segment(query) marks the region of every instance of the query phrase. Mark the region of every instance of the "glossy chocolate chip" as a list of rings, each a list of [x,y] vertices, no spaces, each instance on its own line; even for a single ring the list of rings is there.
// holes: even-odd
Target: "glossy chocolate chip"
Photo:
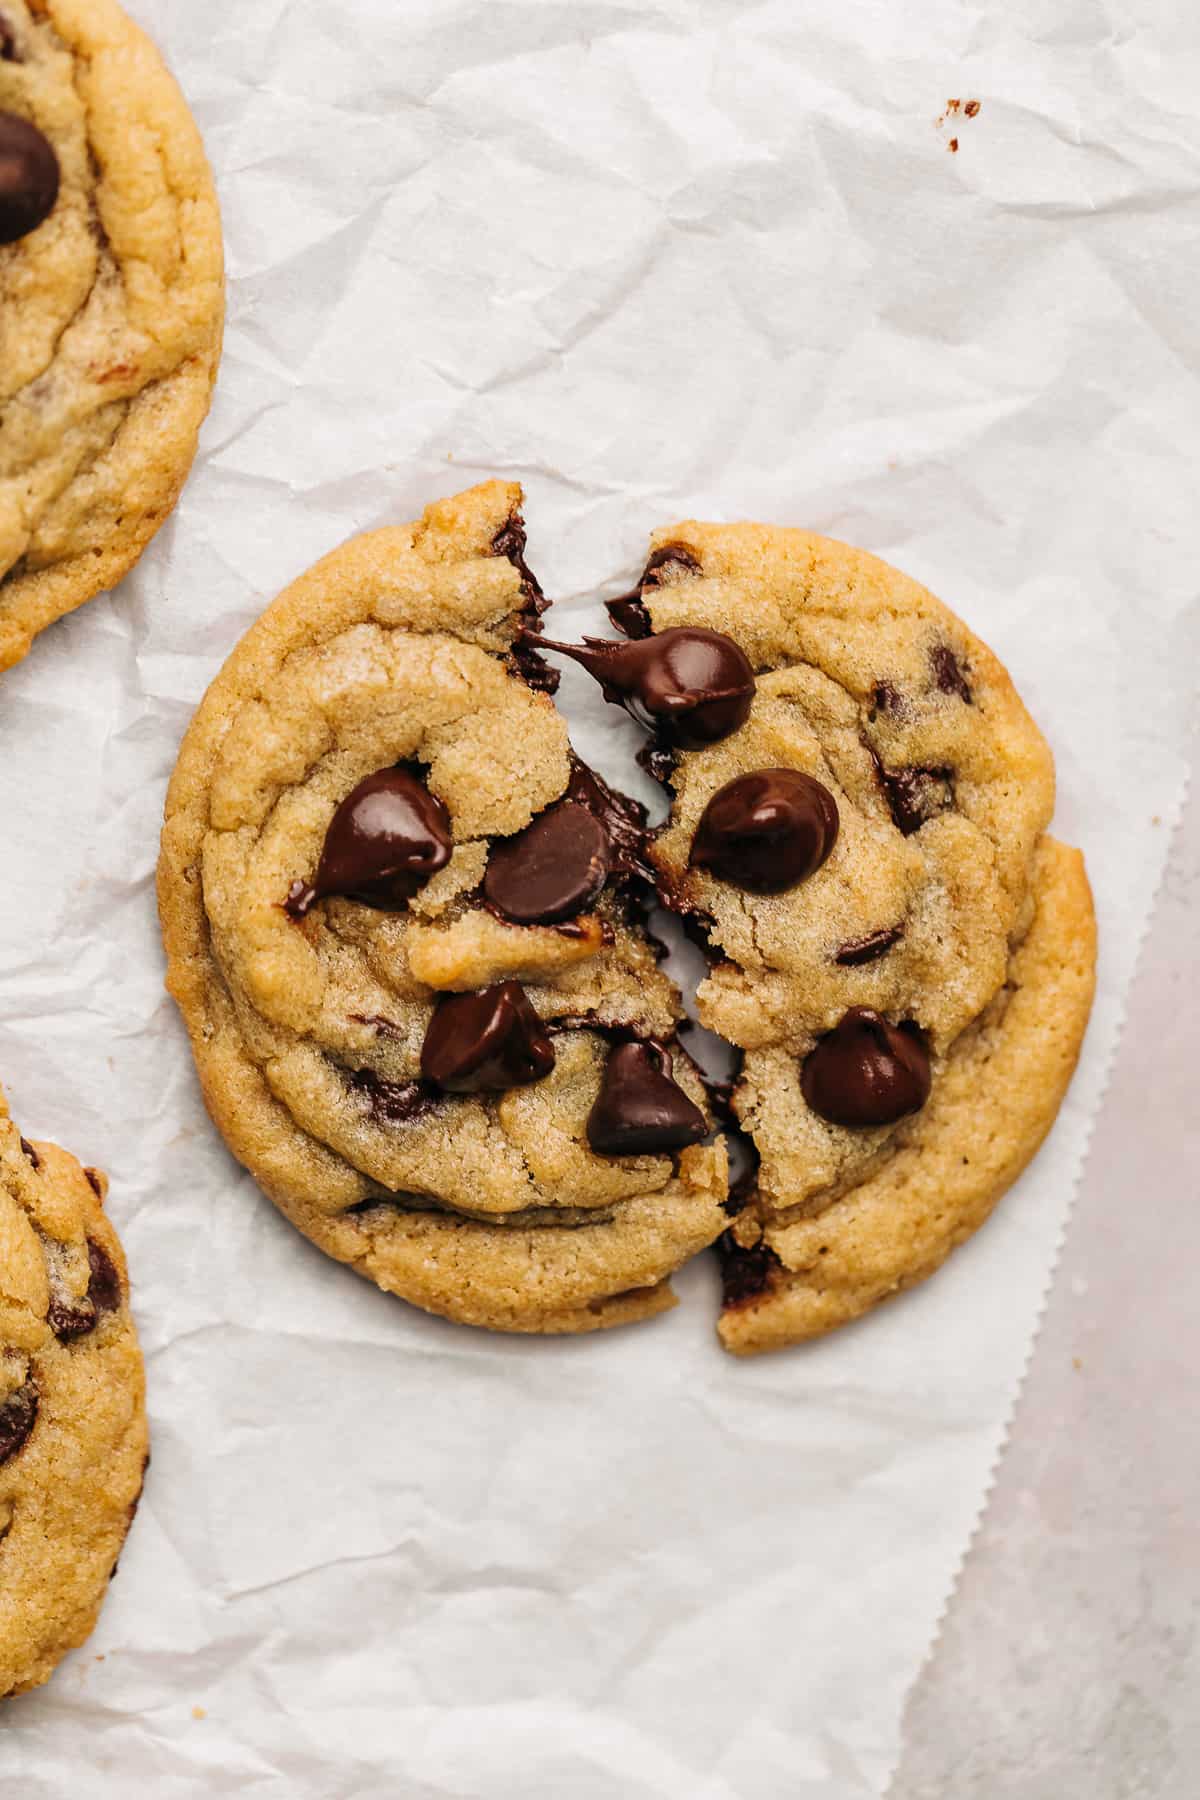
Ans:
[[[814,777],[784,767],[745,773],[726,784],[708,801],[694,836],[688,862],[743,890],[767,894],[785,892],[814,874],[830,855],[838,836],[839,818],[834,796]]]
[[[58,196],[60,180],[59,163],[53,147],[41,131],[27,119],[6,111],[0,111],[0,244],[9,244],[29,234],[42,224],[53,210]]]
[[[652,1040],[618,1044],[609,1052],[599,1093],[588,1117],[586,1129],[589,1145],[598,1154],[618,1156],[667,1153],[702,1140],[709,1130],[703,1113],[672,1078],[672,1057],[663,1045]]]
[[[962,667],[953,651],[947,645],[937,645],[929,654],[937,686],[942,693],[954,695],[968,704],[972,704],[972,694]]]
[[[930,1062],[922,1034],[912,1021],[893,1026],[870,1008],[851,1007],[833,1031],[820,1039],[803,1064],[800,1087],[811,1110],[830,1122],[848,1127],[868,1127],[889,1124],[920,1109],[928,1097],[931,1085]]]
[[[294,882],[284,903],[291,916],[301,919],[318,899],[336,895],[351,897],[378,908],[401,908],[450,860],[452,841],[450,820],[446,809],[417,776],[402,768],[385,768],[365,778],[340,803],[330,823],[313,883]]]
[[[9,1395],[0,1406],[0,1467],[15,1457],[23,1447],[31,1433],[37,1417],[39,1401],[39,1390],[31,1378]]]
[[[903,925],[895,925],[872,933],[862,938],[842,945],[834,954],[834,963],[844,967],[862,966],[879,959],[904,936]]]
[[[478,992],[450,995],[439,1002],[428,1027],[421,1053],[421,1071],[425,1079],[450,1092],[500,1091],[541,1080],[553,1069],[556,1055],[549,1037],[519,981],[509,980]]]
[[[769,1292],[782,1265],[776,1253],[763,1241],[751,1246],[741,1246],[731,1229],[723,1233],[714,1246],[719,1260],[722,1288],[722,1309],[728,1311],[737,1310],[754,1302]]]
[[[571,753],[571,774],[564,798],[585,808],[601,826],[607,839],[610,873],[620,876],[637,876],[647,881],[654,881],[654,870],[648,859],[647,811],[640,803],[613,789]]]
[[[626,642],[586,639],[582,647],[538,639],[539,647],[567,655],[582,665],[600,683],[606,700],[624,706],[638,722],[656,731],[664,739],[684,749],[701,748],[726,737],[739,728],[749,714],[755,690],[754,671],[739,646],[725,634],[701,628],[683,627]]]
[[[550,808],[514,837],[497,842],[491,849],[483,886],[485,898],[506,918],[520,924],[551,923],[566,919],[586,909],[602,890],[609,872],[608,836],[599,821],[580,804],[566,800]]]

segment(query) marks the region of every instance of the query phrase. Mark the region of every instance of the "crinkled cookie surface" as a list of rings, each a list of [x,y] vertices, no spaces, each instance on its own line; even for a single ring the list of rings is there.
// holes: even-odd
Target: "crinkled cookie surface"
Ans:
[[[184,1014],[209,1109],[233,1151],[280,1207],[323,1250],[416,1304],[467,1323],[531,1332],[583,1331],[649,1315],[672,1303],[667,1277],[725,1226],[725,1150],[708,1143],[704,1088],[674,1038],[679,996],[658,967],[629,892],[642,845],[639,812],[576,763],[537,654],[516,646],[540,599],[523,563],[519,488],[496,481],[430,507],[418,524],[370,533],[339,548],[291,586],[248,633],[208,692],[185,739],[168,797],[158,884],[170,987]]]
[[[148,1456],[142,1361],[129,1308],[127,1272],[120,1244],[102,1209],[105,1179],[53,1144],[29,1144],[19,1136],[0,1095],[0,1696],[44,1683],[63,1654],[86,1639],[93,1627],[136,1506]]]
[[[36,632],[117,581],[131,567],[172,508],[191,464],[216,373],[223,319],[222,248],[216,197],[200,138],[180,92],[151,44],[112,0],[0,0],[0,142],[6,115],[41,132],[58,161],[59,179],[53,210],[33,229],[0,245],[0,670],[24,656]]]

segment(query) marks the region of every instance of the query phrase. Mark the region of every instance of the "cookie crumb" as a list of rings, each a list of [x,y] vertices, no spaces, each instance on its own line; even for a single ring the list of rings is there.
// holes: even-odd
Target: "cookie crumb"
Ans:
[[[1072,1358],[1072,1366],[1077,1371],[1081,1371],[1083,1367],[1082,1359],[1076,1356]]]
[[[973,118],[977,116],[981,109],[981,102],[977,99],[972,99],[967,101],[963,110],[966,117]]]
[[[205,1708],[198,1705],[194,1705],[191,1710],[191,1714],[194,1720],[198,1721],[203,1720],[208,1716]]]
[[[949,139],[948,148],[951,153],[957,153],[959,148],[959,142],[957,137]]]

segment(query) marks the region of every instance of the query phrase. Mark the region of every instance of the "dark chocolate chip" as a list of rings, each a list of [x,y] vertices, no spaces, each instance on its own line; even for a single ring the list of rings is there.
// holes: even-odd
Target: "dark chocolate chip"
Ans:
[[[103,1181],[99,1171],[90,1167],[84,1167],[83,1172],[84,1176],[97,1198],[103,1201],[104,1195]]]
[[[644,569],[638,585],[633,590],[606,603],[606,609],[613,624],[628,638],[639,639],[652,635],[653,626],[643,598],[646,587],[655,588],[663,585],[662,570],[673,566],[695,575],[701,574],[700,564],[689,550],[681,544],[668,544],[653,552]]]
[[[16,38],[12,26],[4,16],[0,14],[0,61],[16,62],[20,60],[18,55]]]
[[[509,980],[478,992],[450,995],[439,1001],[428,1027],[421,1053],[422,1075],[439,1088],[452,1092],[499,1091],[541,1080],[555,1067],[555,1053],[548,1034],[519,981]]]
[[[19,1453],[30,1436],[37,1417],[39,1402],[39,1391],[34,1381],[29,1379],[0,1405],[0,1467]]]
[[[88,1296],[97,1315],[119,1309],[124,1298],[119,1273],[105,1249],[96,1239],[88,1238],[89,1277]]]
[[[890,1124],[920,1109],[928,1097],[931,1085],[930,1060],[921,1031],[911,1020],[894,1026],[870,1008],[854,1007],[848,1010],[835,1029],[820,1039],[803,1064],[800,1087],[809,1106],[822,1118],[845,1127],[866,1127]]]
[[[938,645],[931,650],[930,657],[938,689],[943,693],[955,695],[967,704],[972,704],[972,693],[961,665],[953,652],[948,646]]]
[[[50,142],[30,120],[6,111],[0,111],[0,244],[9,244],[31,233],[47,219],[54,207],[59,193],[60,173],[58,159]]]
[[[845,944],[834,954],[834,961],[840,966],[849,967],[867,964],[880,958],[904,936],[904,928],[901,924],[881,929],[863,938]]]
[[[879,778],[895,823],[903,836],[911,835],[929,820],[953,805],[953,771],[946,767],[912,767],[893,771],[886,768],[876,759]]]
[[[819,780],[788,767],[749,772],[725,784],[709,801],[695,831],[688,862],[743,890],[770,895],[786,891],[813,875],[829,857],[838,836],[839,818],[835,798]]]
[[[485,897],[503,916],[519,924],[550,923],[573,917],[592,903],[603,888],[609,873],[609,840],[601,823],[579,803],[563,800],[538,816],[527,829],[492,846],[483,884]]]
[[[597,773],[583,764],[572,752],[570,777],[564,799],[584,807],[601,825],[607,840],[610,873],[619,876],[635,876],[648,881],[653,879],[654,872],[647,855],[646,809],[640,803],[609,787]]]
[[[739,728],[749,714],[755,690],[754,671],[739,646],[727,635],[702,628],[680,627],[650,637],[621,642],[586,638],[582,647],[544,640],[542,647],[564,654],[581,664],[600,684],[606,700],[624,706],[638,722],[656,731],[663,739],[684,748],[698,749],[726,737]]]
[[[702,1140],[709,1130],[703,1113],[672,1078],[672,1058],[663,1044],[652,1040],[619,1044],[610,1051],[603,1074],[600,1091],[587,1119],[586,1133],[591,1148],[599,1154],[616,1156],[667,1153]]]
[[[350,1088],[364,1097],[377,1123],[390,1125],[406,1123],[431,1111],[438,1097],[426,1082],[416,1080],[398,1083],[386,1080],[368,1069],[351,1071],[347,1077]]]
[[[33,1146],[22,1135],[19,1140],[22,1152],[35,1171],[41,1170],[41,1160]]]
[[[776,1253],[763,1241],[747,1248],[738,1242],[732,1230],[726,1230],[714,1245],[719,1261],[722,1286],[722,1308],[727,1311],[740,1309],[759,1299],[770,1290],[782,1265]]]
[[[293,882],[284,905],[293,918],[302,918],[318,899],[341,894],[382,909],[403,907],[429,879],[451,860],[452,835],[448,811],[416,775],[400,767],[381,770],[363,779],[337,807],[329,826],[313,883]]]

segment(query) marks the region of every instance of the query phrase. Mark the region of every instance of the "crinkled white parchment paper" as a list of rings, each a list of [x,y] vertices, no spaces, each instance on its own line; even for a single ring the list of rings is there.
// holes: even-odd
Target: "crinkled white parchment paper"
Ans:
[[[0,1715],[0,1790],[24,1800],[225,1794],[325,1800],[846,1800],[878,1791],[896,1757],[900,1715],[976,1515],[1049,1277],[1184,774],[1177,698],[1200,535],[1194,269],[1198,139],[1191,79],[1139,0],[807,0],[206,0],[135,0],[187,88],[216,166],[227,228],[231,321],[213,417],[180,510],[122,590],[53,630],[0,686],[0,1072],[26,1133],[54,1137],[111,1171],[148,1363],[155,1454],[145,1500],[95,1638],[41,1691]],[[1082,1066],[1052,1140],[989,1227],[931,1284],[813,1348],[739,1365],[715,1347],[716,1273],[705,1258],[679,1281],[685,1303],[663,1322],[584,1342],[514,1342],[430,1321],[318,1256],[261,1199],[206,1123],[181,1025],[164,996],[151,884],[164,786],[189,712],[235,640],[284,582],[351,531],[413,516],[432,497],[496,472],[525,482],[531,553],[565,634],[599,622],[591,596],[634,575],[650,528],[687,514],[801,522],[877,550],[930,584],[1003,655],[1059,757],[1061,834],[1086,846],[1102,919],[1101,989]],[[625,778],[636,735],[570,671],[562,688],[582,752]],[[936,126],[949,98],[983,102]]]

